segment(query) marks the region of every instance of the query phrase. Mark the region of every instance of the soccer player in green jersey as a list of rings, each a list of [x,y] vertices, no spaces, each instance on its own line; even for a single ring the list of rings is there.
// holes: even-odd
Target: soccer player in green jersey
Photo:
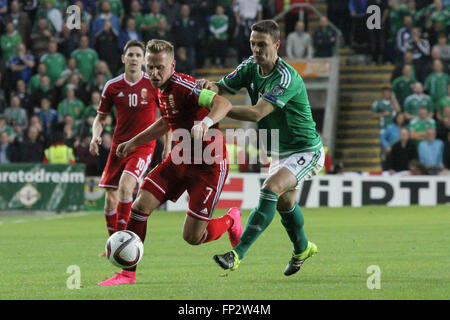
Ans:
[[[316,244],[308,241],[304,229],[304,218],[297,201],[303,180],[308,179],[320,171],[324,163],[324,151],[320,137],[316,131],[304,82],[297,72],[277,54],[280,44],[280,28],[274,20],[263,20],[254,24],[251,29],[250,44],[253,55],[242,63],[231,73],[217,83],[213,83],[203,79],[198,82],[199,87],[208,88],[221,94],[226,92],[235,93],[244,86],[248,90],[253,106],[234,106],[227,116],[239,120],[257,122],[259,129],[266,129],[269,136],[266,141],[271,141],[271,130],[278,130],[279,140],[278,146],[268,145],[267,148],[272,160],[269,171],[269,176],[265,181],[260,192],[258,206],[251,212],[239,244],[229,252],[214,256],[214,260],[224,269],[236,269],[250,247],[268,226],[272,221],[277,210],[281,216],[281,223],[285,228],[293,244],[293,255],[284,272],[287,277],[297,272],[305,260],[318,252]]]

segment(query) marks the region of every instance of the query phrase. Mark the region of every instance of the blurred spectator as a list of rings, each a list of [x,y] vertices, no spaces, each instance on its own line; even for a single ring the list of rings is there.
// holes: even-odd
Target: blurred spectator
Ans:
[[[125,47],[126,43],[130,40],[135,40],[142,41],[142,39],[140,33],[137,29],[136,25],[136,21],[132,18],[127,18],[126,23],[126,27],[120,30],[120,32],[118,42],[118,49],[121,50]]]
[[[135,20],[136,24],[136,28],[139,32],[144,19],[144,15],[142,13],[142,6],[139,0],[133,0],[131,1],[130,2],[130,6],[129,10],[125,9],[126,13],[128,10],[128,13],[124,16],[125,22],[128,18],[132,18]]]
[[[44,154],[44,158],[43,162],[53,164],[74,164],[75,160],[74,153],[72,148],[67,146],[64,142],[64,134],[60,131],[56,131],[53,136],[52,143],[49,148],[45,149]]]
[[[11,71],[12,82],[15,83],[20,79],[24,80],[27,85],[31,78],[32,74],[32,69],[35,65],[35,60],[33,56],[27,53],[26,47],[25,47],[24,43],[19,43],[17,46],[17,56],[12,57],[8,62],[8,66]]]
[[[30,33],[32,26],[31,21],[27,13],[20,10],[20,4],[18,0],[13,0],[10,4],[10,11],[9,15],[5,18],[13,23],[14,27],[18,32],[21,36],[27,47],[30,46]]]
[[[93,155],[89,152],[89,148],[91,137],[90,135],[82,135],[79,142],[75,143],[74,150],[75,158],[77,163],[84,163],[86,166],[85,174],[88,176],[95,176],[99,170],[97,157]]]
[[[249,39],[251,31],[251,26],[258,21],[262,20],[262,8],[259,0],[237,0],[235,4],[234,10],[235,14],[237,33],[236,43],[238,52],[238,60],[239,62],[247,58],[252,54],[250,48],[249,43]]]
[[[389,87],[383,87],[381,91],[381,98],[373,102],[372,107],[373,115],[372,113],[372,118],[379,120],[379,125],[380,133],[382,133],[388,124],[393,123],[394,118],[397,112],[401,111],[397,101],[394,95],[393,96]]]
[[[92,134],[92,125],[95,118],[97,114],[97,110],[99,106],[100,100],[100,92],[98,91],[93,91],[91,95],[91,100],[89,105],[85,107],[82,113],[82,124],[80,130],[80,131],[85,134]]]
[[[404,66],[409,64],[412,68],[412,76],[414,80],[417,80],[416,72],[415,71],[415,67],[413,64],[413,56],[411,51],[406,51],[403,55],[403,59],[398,62],[395,67],[395,68],[392,73],[390,81],[392,82],[398,77],[402,75],[402,71]]]
[[[63,87],[62,92],[62,96],[66,96],[68,88],[72,88],[75,92],[75,96],[79,99],[84,103],[88,102],[89,100],[89,95],[87,91],[87,87],[86,83],[81,82],[81,75],[77,74],[72,74],[69,78],[69,80],[67,84]]]
[[[44,18],[51,23],[51,26],[56,33],[60,33],[62,30],[63,23],[63,19],[61,11],[56,7],[54,6],[53,1],[49,0],[42,0],[44,1],[40,1],[41,5],[36,14],[38,19],[40,18]]]
[[[73,116],[69,114],[68,114],[64,116],[64,119],[62,125],[63,127],[64,143],[70,147],[73,148],[75,144],[79,138],[77,135],[79,133],[74,120]]]
[[[422,36],[421,27],[413,27],[411,33],[411,37],[407,44],[407,50],[412,51],[413,55],[413,60],[416,67],[422,65],[430,55],[430,44],[428,40]]]
[[[32,115],[33,113],[31,102],[31,96],[29,92],[27,91],[25,83],[23,80],[18,80],[16,83],[16,90],[12,92],[12,95],[15,95],[19,97],[21,107],[26,110],[28,116]]]
[[[81,75],[81,80],[84,82],[90,82],[94,75],[94,69],[95,65],[99,60],[99,58],[96,51],[90,48],[89,47],[89,40],[87,36],[82,36],[80,40],[80,47],[76,50],[72,52],[71,57],[75,59],[77,67]]]
[[[408,14],[404,15],[402,20],[403,22],[402,27],[397,31],[396,36],[396,47],[401,53],[401,54],[411,49],[409,44],[412,38],[412,33],[413,21],[412,17]]]
[[[38,117],[42,124],[43,129],[43,133],[47,139],[52,136],[58,120],[56,111],[53,109],[51,109],[51,100],[46,97],[43,97],[40,102],[39,106],[41,107],[35,111],[35,115]]]
[[[194,67],[191,63],[187,58],[187,53],[185,48],[183,47],[178,47],[176,50],[176,64],[177,72],[178,72],[191,75],[195,75]]]
[[[351,27],[351,22],[349,8],[349,0],[343,0],[339,1],[331,0],[327,0],[327,16],[330,21],[335,24],[338,29],[340,29],[343,35],[346,47],[351,45],[350,33]]]
[[[427,173],[427,172],[426,168],[422,165],[418,159],[413,159],[409,162],[408,167],[410,176],[411,175],[426,175]]]
[[[437,107],[439,102],[442,98],[446,96],[447,92],[447,88],[450,83],[450,76],[446,73],[443,72],[443,65],[441,60],[437,59],[433,61],[433,72],[426,77],[425,84],[425,91],[427,91],[431,97],[433,101],[434,106]]]
[[[83,102],[76,97],[74,89],[68,86],[65,99],[59,103],[57,108],[58,122],[64,122],[64,117],[68,115],[72,116],[74,124],[74,128],[77,130],[81,123],[81,118],[84,107]]]
[[[111,23],[111,29],[113,33],[117,36],[119,35],[120,25],[120,21],[118,17],[114,15],[111,11],[111,5],[109,1],[101,1],[101,10],[95,18],[92,23],[91,36],[95,36],[103,30],[105,22],[108,21]]]
[[[431,97],[428,95],[424,94],[423,86],[420,82],[416,82],[413,86],[413,91],[414,93],[406,98],[404,103],[403,110],[405,113],[406,120],[410,120],[417,116],[419,108],[424,107],[427,109],[429,118],[433,118],[434,110],[434,106]]]
[[[209,18],[209,30],[211,34],[211,52],[212,50],[211,60],[212,64],[218,66],[225,66],[225,59],[227,51],[228,29],[229,26],[228,17],[224,14],[224,10],[223,6],[219,5],[216,8],[216,13]]]
[[[150,34],[154,31],[156,30],[158,22],[160,19],[164,19],[167,23],[167,17],[163,14],[161,12],[161,3],[158,1],[149,1],[150,5],[151,12],[145,15],[144,14],[143,20],[140,26],[140,30],[142,37],[142,39],[146,42],[150,40]]]
[[[23,129],[25,129],[28,125],[28,117],[26,111],[21,106],[21,102],[19,96],[15,95],[13,95],[10,100],[11,104],[11,106],[10,107],[5,109],[4,114],[7,123],[11,126],[19,126]]]
[[[66,57],[70,57],[71,53],[77,49],[80,45],[81,39],[83,36],[90,37],[88,27],[85,22],[81,22],[79,29],[70,30],[65,23],[63,27],[63,31],[61,34],[61,40],[59,43],[60,52],[64,54]],[[95,38],[91,38],[93,43]],[[90,42],[88,42],[88,46],[90,46]]]
[[[436,134],[437,138],[443,141],[446,141],[447,136],[450,131],[450,107],[447,107],[445,111],[445,115],[442,119],[442,120],[437,121],[436,130]]]
[[[436,117],[438,120],[442,120],[445,116],[445,112],[449,112],[450,112],[450,109],[449,111],[445,111],[448,109],[446,108],[450,108],[450,82],[447,87],[447,95],[441,98],[438,103],[439,104],[435,105]]]
[[[438,34],[446,31],[446,29],[449,25],[450,17],[450,13],[448,7],[444,8],[442,0],[434,0],[432,4],[428,5],[427,7],[423,9],[425,18],[425,26],[429,31],[429,35],[431,42],[436,43]]]
[[[0,114],[0,133],[4,131],[7,131],[8,133],[8,137],[10,137],[10,141],[11,143],[14,139],[14,133],[13,128],[8,125],[4,116],[2,115],[4,114]]]
[[[414,159],[418,158],[417,148],[414,142],[410,140],[409,133],[408,129],[404,128],[400,130],[400,140],[392,145],[391,150],[389,154],[387,164],[388,170],[392,173],[406,171],[409,169],[409,162]]]
[[[448,39],[446,34],[444,33],[440,33],[438,38],[438,42],[432,49],[433,51],[436,47],[439,50],[441,59],[446,63],[450,63],[450,46],[448,43]],[[450,70],[446,70],[447,73]]]
[[[387,125],[385,130],[381,133],[380,138],[382,148],[382,152],[390,153],[392,145],[400,139],[400,135],[401,129],[405,128],[405,118],[402,112],[397,113],[394,119],[394,122]]]
[[[115,16],[121,19],[124,13],[124,10],[122,2],[122,0],[107,0],[108,3],[109,2],[111,13]],[[105,2],[106,0],[99,0],[101,1],[97,1],[97,13],[102,7],[102,2]]]
[[[37,69],[37,73],[32,76],[28,84],[28,87],[31,92],[33,92],[39,89],[41,78],[41,77],[46,76],[47,69],[45,64],[43,63],[39,63]]]
[[[19,162],[42,162],[44,157],[44,146],[43,142],[39,138],[39,129],[34,126],[30,126],[27,131],[26,139],[20,144],[20,157]]]
[[[425,166],[429,174],[436,174],[443,169],[443,154],[444,144],[442,140],[436,139],[436,134],[435,129],[429,127],[426,131],[426,140],[421,141],[418,146],[418,150],[419,160],[421,164]]]
[[[180,2],[176,0],[166,0],[161,2],[161,10],[166,17],[167,22],[168,26],[172,26],[177,18],[177,14],[180,10]],[[220,0],[216,2],[221,2]]]
[[[113,74],[116,74],[118,68],[118,64],[120,59],[120,54],[117,49],[117,45],[118,38],[112,30],[112,24],[108,21],[106,21],[103,30],[95,36],[94,41],[94,47],[98,54],[99,59],[105,61]]]
[[[49,44],[53,36],[53,34],[47,21],[44,17],[38,20],[37,26],[32,33],[31,31],[30,39],[32,46],[32,53],[36,59],[36,60],[40,60],[41,56],[45,54],[48,50]]]
[[[323,15],[320,19],[320,26],[318,30],[316,30],[313,36],[314,52],[316,57],[331,57],[335,49],[336,39],[336,33],[329,26],[328,19]]]
[[[368,0],[349,0],[349,10],[352,22],[351,33],[350,38],[352,42],[360,45],[367,43],[367,33],[366,18],[367,14]]]
[[[413,78],[412,71],[412,65],[404,65],[402,71],[402,75],[394,79],[392,83],[392,89],[399,104],[403,111],[404,109],[404,102],[407,97],[413,93],[412,85],[417,81]]]
[[[31,93],[31,103],[33,107],[39,106],[42,98],[44,97],[48,98],[51,103],[52,106],[57,103],[56,102],[57,95],[55,89],[51,86],[50,82],[50,78],[48,76],[44,75],[45,76],[40,77],[40,81],[38,89]]]
[[[171,32],[170,34],[166,19],[160,19],[157,24],[156,30],[153,31],[150,35],[150,39],[157,39],[164,40],[168,41],[172,43],[173,42]]]
[[[12,22],[6,22],[5,34],[0,36],[0,47],[2,55],[1,56],[4,64],[11,60],[10,59],[18,55],[17,48],[18,44],[22,42],[23,40],[20,34],[16,31]]]
[[[48,47],[48,53],[46,53],[41,57],[40,61],[46,65],[47,69],[47,75],[50,79],[50,82],[52,87],[66,67],[66,58],[62,54],[58,52],[58,42],[54,39],[49,42]]]
[[[102,61],[100,61],[96,63],[95,68],[95,74],[103,74],[105,77],[106,82],[112,78],[112,75],[106,62]]]
[[[30,16],[30,20],[33,21],[35,20],[36,11],[37,11],[39,5],[39,1],[37,0],[20,0],[21,6],[22,6],[22,10]]]
[[[9,140],[9,135],[7,131],[2,131],[0,134],[0,164],[4,164],[17,161],[18,153],[16,148]]]
[[[307,58],[309,59],[313,57],[313,51],[312,40],[310,35],[304,31],[304,24],[302,21],[298,21],[295,27],[295,31],[289,34],[286,41],[287,45],[286,49],[287,57],[291,59],[303,59]]]
[[[187,52],[187,58],[190,64],[195,66],[196,58],[196,46],[198,30],[197,26],[194,20],[190,18],[190,8],[188,4],[183,4],[180,8],[180,16],[175,22],[171,30],[174,41],[175,47],[185,47]],[[247,39],[247,47],[248,45],[248,37]]]
[[[92,15],[87,11],[83,2],[84,1],[74,1],[76,2],[72,3],[80,8],[81,16],[81,22],[85,23],[87,27],[88,30],[92,19]]]
[[[62,87],[66,85],[69,81],[69,78],[73,75],[80,75],[80,71],[77,67],[77,63],[75,59],[73,58],[69,58],[67,62],[66,69],[62,72],[60,76],[55,83],[56,88],[57,87]]]
[[[426,129],[431,128],[436,129],[436,125],[435,120],[429,117],[427,107],[421,106],[418,111],[418,116],[412,119],[409,124],[409,128],[411,137],[415,142],[417,146],[421,141],[426,139]]]
[[[388,26],[386,22],[382,18],[381,23],[381,28],[379,29],[376,28],[367,30],[369,49],[372,56],[372,61],[377,64],[382,64],[385,59],[386,41],[385,36],[386,38],[386,30]],[[375,5],[379,7],[382,14],[387,8],[387,4],[385,0],[367,0],[367,6]],[[366,20],[364,17],[364,29],[366,30],[365,22],[366,24]]]

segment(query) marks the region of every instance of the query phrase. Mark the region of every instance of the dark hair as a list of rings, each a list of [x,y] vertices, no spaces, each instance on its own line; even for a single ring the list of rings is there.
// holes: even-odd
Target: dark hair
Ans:
[[[137,40],[129,40],[126,44],[123,50],[123,54],[125,55],[127,51],[130,47],[137,47],[141,48],[144,54],[145,54],[145,47],[143,43]]]
[[[253,31],[265,33],[269,34],[276,43],[280,38],[280,28],[278,24],[273,20],[262,20],[252,25],[251,30]]]

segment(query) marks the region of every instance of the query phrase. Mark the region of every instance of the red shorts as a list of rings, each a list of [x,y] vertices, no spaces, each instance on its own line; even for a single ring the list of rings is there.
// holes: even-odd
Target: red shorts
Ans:
[[[175,165],[169,156],[148,174],[141,186],[141,188],[151,193],[162,203],[168,200],[176,202],[186,189],[189,195],[189,208],[187,214],[195,218],[207,221],[211,220],[213,215],[214,210],[219,198],[227,177],[229,168],[227,159],[222,160],[219,164],[205,165],[207,164],[183,164]]]
[[[133,153],[124,158],[117,157],[116,152],[116,147],[112,147],[110,151],[107,162],[102,175],[99,185],[99,187],[106,188],[118,188],[119,183],[122,173],[127,173],[134,177],[138,183],[141,181],[143,176],[151,162],[154,149],[149,147],[136,149]]]

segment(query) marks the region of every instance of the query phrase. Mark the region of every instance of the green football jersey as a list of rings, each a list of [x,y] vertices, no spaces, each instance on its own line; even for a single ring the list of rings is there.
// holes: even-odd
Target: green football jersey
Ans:
[[[441,98],[439,102],[437,108],[436,106],[436,111],[439,111],[442,117],[444,117],[444,108],[448,106],[450,106],[450,96],[444,96],[446,97]]]
[[[65,70],[66,66],[66,60],[64,56],[60,53],[58,53],[52,54],[48,53],[46,54],[45,54],[41,57],[40,62],[44,63],[46,65],[47,69],[47,74],[51,81],[52,87],[56,81],[60,76],[63,71]]]
[[[94,75],[95,65],[99,60],[97,53],[95,50],[89,48],[85,50],[78,49],[72,52],[71,57],[74,58],[77,64],[77,68],[80,72],[82,76],[82,81],[87,82],[91,81]]]
[[[398,102],[403,108],[405,100],[409,95],[413,94],[412,86],[415,81],[413,78],[408,79],[403,76],[398,76],[392,83],[392,91],[394,92]]]
[[[220,80],[219,85],[234,95],[241,88],[246,88],[251,99],[252,106],[256,104],[259,99],[263,99],[271,103],[276,107],[274,111],[258,122],[259,129],[267,129],[267,149],[270,155],[285,158],[294,153],[305,152],[314,152],[322,147],[321,139],[316,130],[316,125],[313,118],[304,82],[296,70],[279,57],[275,67],[271,73],[265,76],[261,76],[259,66],[255,62],[253,56],[243,62],[231,73]],[[271,129],[278,129],[279,141],[278,146],[271,146]]]
[[[383,117],[379,119],[379,128],[382,129],[386,128],[387,125],[393,123],[396,112],[392,104],[392,102],[393,101],[389,100],[380,99],[373,102],[372,107],[372,111],[375,113],[390,112],[390,115],[386,116],[383,116]]]
[[[436,129],[436,124],[434,119],[428,118],[423,119],[423,120],[418,117],[415,118],[410,121],[409,125],[409,129],[410,131],[414,131],[418,133],[422,133],[426,132],[427,129],[430,128]],[[417,144],[421,141],[415,140],[416,144]]]
[[[450,76],[445,73],[438,74],[433,72],[428,75],[425,81],[424,89],[429,93],[432,98],[434,103],[437,103],[441,98],[446,96],[447,92],[447,88],[450,83]]]
[[[420,107],[424,106],[427,108],[428,112],[434,112],[434,108],[433,103],[429,95],[424,94],[420,95],[420,96],[416,94],[411,94],[413,95],[408,96],[405,101],[404,104],[404,111],[407,112],[412,115],[416,116],[418,115],[418,111]]]

